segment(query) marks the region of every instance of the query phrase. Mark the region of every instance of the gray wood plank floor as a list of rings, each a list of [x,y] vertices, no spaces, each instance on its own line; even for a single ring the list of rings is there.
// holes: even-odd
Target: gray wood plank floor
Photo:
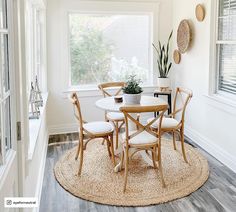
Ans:
[[[72,195],[64,190],[57,182],[54,177],[53,168],[55,164],[63,153],[74,146],[73,140],[77,140],[77,134],[65,134],[67,135],[52,136],[49,140],[49,144],[51,143],[58,142],[58,144],[50,146],[48,148],[44,177],[40,207],[40,212],[85,212],[87,211],[96,212],[157,212],[161,211],[166,212],[185,212],[183,211],[192,212],[213,212],[217,211],[222,212],[226,211],[235,212],[236,210],[236,174],[229,169],[210,155],[198,147],[194,143],[190,143],[201,151],[204,156],[208,159],[210,170],[210,176],[207,182],[199,190],[184,198],[167,203],[146,207],[119,207],[103,205],[83,200]],[[65,144],[61,144],[60,141],[69,141]]]

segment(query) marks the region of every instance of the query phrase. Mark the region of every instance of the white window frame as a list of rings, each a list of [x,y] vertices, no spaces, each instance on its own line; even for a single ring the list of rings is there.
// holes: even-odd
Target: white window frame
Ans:
[[[30,86],[31,82],[35,83],[35,76],[38,76],[39,86],[42,92],[42,96],[44,101],[44,106],[40,108],[40,114],[42,115],[44,114],[48,97],[47,88],[47,64],[46,33],[46,11],[45,2],[42,0],[26,0],[26,14],[25,18],[26,22],[25,30],[26,38],[25,42],[26,44],[26,85],[26,93],[27,93],[25,101],[27,102],[26,106],[27,116],[24,120],[25,127],[28,140],[27,145],[27,149],[26,156],[28,160],[32,160],[35,149],[42,120],[41,117],[38,119],[29,120],[29,103],[30,91],[31,87]],[[39,56],[37,50],[38,44],[40,44],[40,51]],[[40,27],[40,35],[37,34],[37,27]]]
[[[39,80],[41,89],[44,90],[44,87],[42,82],[44,78],[45,73],[43,73],[43,52],[44,43],[43,40],[43,26],[45,21],[42,16],[46,14],[45,13],[44,5],[40,4],[34,4],[33,1],[32,1],[28,0],[27,3],[26,29],[27,29],[26,33],[27,37],[26,41],[27,47],[27,75],[28,77],[27,82],[28,97],[29,95],[31,82],[35,83],[35,77],[37,76]],[[40,50],[40,52],[38,52],[38,47]],[[40,30],[40,33],[38,33],[38,30]]]
[[[13,82],[15,81],[15,77],[14,73],[15,69],[14,63],[15,65],[14,48],[14,43],[13,16],[13,8],[12,1],[8,1],[6,0],[7,2],[7,29],[0,29],[2,35],[3,34],[7,34],[8,36],[8,58],[9,80],[9,89],[6,93],[3,89],[2,80],[2,74],[0,74],[0,87],[2,95],[0,99],[0,108],[1,118],[0,122],[1,126],[1,136],[2,144],[1,142],[2,156],[2,164],[0,164],[0,176],[2,175],[3,171],[1,166],[7,164],[11,159],[13,155],[13,152],[15,152],[17,148],[16,139],[16,129],[15,125],[16,121],[16,96],[14,90],[15,92],[15,85]],[[8,151],[6,151],[5,146],[5,140],[4,135],[5,127],[4,110],[4,103],[10,96],[10,118],[11,142],[10,147]]]
[[[236,105],[236,95],[232,94],[228,92],[222,91],[218,89],[219,81],[219,61],[218,50],[219,44],[223,44],[221,43],[223,42],[218,40],[218,32],[219,4],[219,0],[215,1],[212,1],[211,16],[211,20],[210,47],[210,61],[209,88],[209,96],[217,99],[217,101],[223,102],[223,101],[227,104],[231,105],[235,107]],[[236,41],[225,41],[222,43],[227,44],[236,44]]]
[[[92,14],[99,13],[122,14],[153,14],[152,22],[153,30],[151,33],[150,38],[154,43],[158,43],[159,15],[159,1],[148,0],[146,1],[141,0],[135,1],[129,1],[125,2],[123,1],[119,2],[113,1],[97,1],[87,1],[89,2],[81,1],[73,2],[73,4],[67,4],[66,1],[62,1],[61,9],[60,14],[60,29],[62,33],[60,36],[61,44],[60,48],[61,48],[60,58],[62,58],[60,62],[60,67],[63,69],[61,77],[63,78],[63,92],[77,91],[96,91],[98,90],[97,86],[88,86],[90,87],[82,86],[70,86],[70,59],[69,37],[69,26],[68,15],[71,13]],[[150,58],[151,61],[150,66],[152,71],[150,75],[152,78],[150,85],[145,85],[146,88],[152,87],[156,84],[157,78],[156,65],[155,61],[154,56]],[[151,54],[153,55],[153,50],[150,42]],[[68,42],[64,42],[65,39]]]

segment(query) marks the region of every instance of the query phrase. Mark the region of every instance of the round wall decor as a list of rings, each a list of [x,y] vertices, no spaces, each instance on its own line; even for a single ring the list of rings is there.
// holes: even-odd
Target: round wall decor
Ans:
[[[196,7],[195,11],[196,17],[199,22],[202,22],[204,20],[205,16],[205,10],[203,6],[204,5],[198,4]]]
[[[174,62],[177,64],[179,64],[181,60],[181,56],[180,52],[176,49],[175,51],[174,49],[173,56]]]
[[[178,49],[181,54],[185,53],[188,49],[190,45],[191,39],[191,30],[188,20],[182,20],[179,25],[177,33],[177,43]]]

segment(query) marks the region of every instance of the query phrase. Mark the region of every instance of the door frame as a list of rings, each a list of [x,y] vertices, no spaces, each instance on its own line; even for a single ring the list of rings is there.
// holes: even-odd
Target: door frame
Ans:
[[[7,0],[7,24],[8,46],[8,59],[9,77],[10,89],[9,93],[10,101],[10,111],[11,119],[10,117],[11,143],[11,148],[5,154],[5,149],[2,151],[4,152],[3,157],[3,164],[0,168],[0,196],[4,202],[4,197],[9,197],[10,194],[14,197],[19,196],[19,189],[18,184],[19,186],[18,169],[18,155],[17,128],[16,124],[17,116],[18,100],[20,97],[17,87],[16,83],[16,79],[15,73],[17,73],[17,65],[16,60],[17,56],[16,49],[17,44],[15,41],[15,36],[17,35],[17,31],[15,31],[15,25],[17,25],[17,22],[15,22],[16,13],[15,6],[15,2],[19,0]],[[4,122],[3,118],[1,116],[2,120],[2,124],[3,128],[6,128]],[[0,210],[7,211],[6,207],[1,209],[4,205],[0,206]],[[3,139],[3,145],[5,148],[5,139]],[[15,211],[19,211],[16,208]]]
[[[25,1],[19,0],[13,0],[14,16],[14,41],[15,59],[14,63],[16,72],[15,71],[16,103],[16,123],[20,123],[19,125],[20,135],[17,141],[17,145],[18,153],[17,151],[18,171],[18,197],[24,197],[24,191],[25,179],[27,175],[27,168],[28,146],[29,135],[28,128],[28,107],[27,86],[26,57],[25,42],[26,44],[25,37]]]

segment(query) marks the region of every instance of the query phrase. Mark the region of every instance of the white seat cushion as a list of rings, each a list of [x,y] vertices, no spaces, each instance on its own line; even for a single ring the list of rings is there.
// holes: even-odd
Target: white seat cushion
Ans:
[[[179,123],[176,119],[172,118],[169,118],[163,117],[162,122],[162,127],[163,129],[168,128],[173,128],[177,127]],[[151,125],[152,127],[157,129],[159,125],[159,119],[156,119],[158,120]],[[151,118],[146,121],[149,123],[155,118]]]
[[[158,138],[152,135],[146,131],[143,131],[143,132],[135,136],[129,140],[129,144],[137,145],[148,144],[152,144],[157,142],[158,140]],[[124,132],[122,135],[123,143],[125,142],[126,136]],[[132,131],[128,134],[131,135],[137,131]]]
[[[107,118],[111,120],[123,120],[124,118],[124,114],[123,113],[115,112],[110,112],[108,113],[107,114]]]
[[[84,129],[93,134],[98,134],[109,133],[113,131],[114,129],[114,128],[111,123],[105,122],[89,122],[91,123],[87,123],[83,125]]]

